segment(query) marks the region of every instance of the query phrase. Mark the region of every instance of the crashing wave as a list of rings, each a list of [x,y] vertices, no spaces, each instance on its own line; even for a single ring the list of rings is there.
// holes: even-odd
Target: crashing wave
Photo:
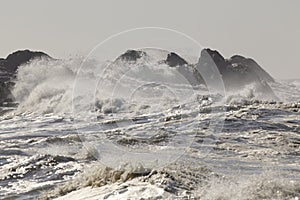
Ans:
[[[83,58],[79,57],[67,60],[57,60],[42,56],[26,62],[19,66],[14,78],[10,80],[14,82],[12,89],[0,91],[4,96],[9,93],[19,105],[15,113],[55,113],[59,114],[72,113],[74,106],[79,105],[81,110],[97,111],[108,113],[116,112],[122,109],[132,108],[132,103],[137,106],[142,107],[150,106],[160,99],[149,98],[148,102],[141,103],[147,98],[141,95],[142,90],[150,92],[152,95],[159,85],[166,85],[165,89],[159,88],[164,95],[165,100],[174,99],[183,104],[191,100],[193,94],[207,94],[207,89],[205,81],[197,69],[202,68],[202,70],[213,65],[217,66],[224,82],[226,91],[225,104],[237,102],[243,100],[286,101],[297,101],[297,82],[290,83],[282,82],[277,82],[253,60],[239,56],[234,56],[229,59],[225,59],[216,51],[204,48],[197,64],[190,63],[176,53],[163,50],[151,49],[143,49],[139,50],[129,50],[110,63],[105,63],[94,60],[85,60],[85,68],[81,70]],[[293,94],[290,99],[286,99],[283,92]],[[122,105],[129,104],[122,107],[118,99],[124,99]],[[74,87],[80,87],[79,92],[74,91]],[[91,88],[90,83],[95,84],[96,88]],[[127,102],[139,96],[134,102]],[[77,75],[80,70],[80,76]]]

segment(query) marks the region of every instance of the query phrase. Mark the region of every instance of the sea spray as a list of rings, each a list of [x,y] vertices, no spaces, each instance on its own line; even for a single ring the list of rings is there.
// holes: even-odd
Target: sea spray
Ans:
[[[19,68],[17,75],[16,84],[13,91],[13,95],[19,103],[19,106],[16,112],[19,113],[25,112],[46,113],[56,113],[71,112],[72,85],[74,81],[77,69],[80,63],[80,59],[63,60],[35,60],[29,64],[23,66]]]

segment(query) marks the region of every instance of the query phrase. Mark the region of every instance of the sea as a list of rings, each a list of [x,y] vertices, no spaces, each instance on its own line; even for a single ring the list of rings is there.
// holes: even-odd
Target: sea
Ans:
[[[163,199],[254,200],[259,199],[300,200],[300,79],[288,80],[277,80],[269,85],[278,99],[263,99],[264,94],[256,88],[255,83],[247,85],[240,90],[230,91],[210,91],[204,85],[192,86],[185,80],[180,81],[173,68],[165,67],[163,63],[155,64],[149,60],[136,64],[138,68],[127,70],[124,63],[107,61],[100,63],[92,59],[83,61],[88,68],[82,68],[83,58],[79,56],[63,60],[36,60],[21,67],[18,71],[13,92],[18,105],[10,105],[0,108],[0,199],[83,199]]]

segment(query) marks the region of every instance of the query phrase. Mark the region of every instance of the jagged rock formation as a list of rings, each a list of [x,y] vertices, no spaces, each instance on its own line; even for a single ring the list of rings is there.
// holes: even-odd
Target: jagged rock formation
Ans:
[[[22,51],[17,51],[9,55],[8,55],[6,59],[2,58],[0,60],[0,105],[1,105],[6,102],[10,102],[14,100],[10,92],[12,87],[14,85],[13,80],[15,77],[18,67],[29,62],[34,59],[44,58],[51,59],[52,59],[50,56],[42,52],[35,52],[28,50],[20,50]]]
[[[226,59],[217,51],[209,49],[204,49],[201,53],[198,64],[189,63],[179,55],[174,52],[164,54],[163,60],[156,60],[157,64],[165,64],[178,70],[186,79],[192,85],[206,84],[205,80],[211,79],[211,81],[214,81],[214,76],[203,78],[203,74],[202,72],[214,66],[218,69],[216,73],[221,75],[224,84],[227,91],[241,89],[251,83],[256,83],[261,90],[272,95],[273,97],[272,91],[268,83],[274,82],[274,79],[253,60],[239,55],[235,55],[228,59]],[[43,58],[52,59],[50,56],[42,52],[35,52],[28,50],[13,52],[6,59],[0,58],[0,106],[5,102],[9,102],[14,101],[10,91],[14,84],[13,80],[16,74],[18,67],[29,62],[34,59]],[[133,63],[140,59],[145,58],[145,62],[149,60],[149,56],[145,51],[139,50],[129,50],[117,58],[118,61],[123,61]],[[139,61],[143,63],[144,59]]]
[[[218,52],[214,50],[208,49],[204,49],[201,53],[197,67],[198,69],[201,68],[216,66],[221,74],[224,84],[227,90],[231,90],[238,89],[248,84],[253,83],[270,82],[274,82],[274,79],[264,70],[252,59],[243,57],[239,55],[235,55],[228,59],[226,59]]]
[[[167,64],[171,67],[180,66],[186,65],[188,64],[185,60],[175,53],[173,52],[172,52],[168,54],[166,59],[165,62]]]
[[[15,72],[19,66],[28,62],[33,59],[44,57],[51,58],[50,56],[42,52],[35,52],[28,50],[23,50],[21,51],[17,51],[9,55],[8,55],[6,59],[1,59],[0,62],[0,67],[8,72]]]
[[[142,51],[130,50],[127,51],[118,58],[119,59],[121,59],[127,61],[135,61],[145,55],[146,55],[146,53]]]
[[[218,51],[209,49],[202,49],[200,57],[198,63],[196,64],[189,63],[179,55],[174,52],[169,52],[163,60],[156,60],[157,63],[160,64],[164,63],[170,67],[175,68],[180,72],[191,85],[195,86],[201,84],[209,84],[205,81],[210,81],[210,84],[216,81],[216,78],[221,76],[226,91],[233,91],[237,90],[242,89],[247,85],[252,84],[256,84],[256,88],[259,88],[260,91],[263,91],[271,97],[275,96],[270,87],[267,83],[274,82],[274,79],[260,66],[253,59],[244,57],[239,55],[235,55],[228,59],[224,58]],[[145,60],[149,60],[147,53],[141,50],[129,50],[120,56],[117,60],[121,59],[124,61],[137,61],[138,59],[145,58]],[[210,71],[214,67],[216,70],[213,75],[208,75],[211,77],[202,77],[208,74],[204,72]]]
[[[254,60],[250,58],[246,58],[242,56],[238,55],[234,55],[234,56],[227,60],[234,68],[244,66],[250,70],[251,70],[252,73],[258,75],[260,79],[269,82],[274,82],[274,79],[260,66]]]

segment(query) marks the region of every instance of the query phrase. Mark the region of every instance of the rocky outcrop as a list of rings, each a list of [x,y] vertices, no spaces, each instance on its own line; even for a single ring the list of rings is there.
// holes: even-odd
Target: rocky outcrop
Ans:
[[[228,59],[226,59],[218,52],[214,50],[208,49],[203,49],[198,63],[195,67],[197,72],[205,72],[206,69],[210,69],[216,66],[217,70],[214,74],[207,77],[203,80],[207,80],[211,83],[209,84],[213,83],[217,76],[222,78],[226,91],[228,92],[232,91],[235,92],[245,88],[249,84],[255,85],[256,90],[260,93],[263,93],[266,99],[271,99],[275,100],[278,99],[268,84],[276,81],[260,66],[253,59],[244,57],[239,55],[235,55]],[[200,73],[202,78],[204,73]]]
[[[274,79],[256,62],[252,59],[250,58],[246,58],[242,56],[238,55],[235,55],[226,61],[234,68],[243,66],[248,69],[248,72],[255,74],[258,76],[259,76],[260,80],[263,80],[269,82],[274,82]]]
[[[212,66],[216,66],[222,78],[226,88],[228,90],[242,87],[250,83],[257,82],[274,82],[274,79],[264,70],[252,59],[248,58],[238,55],[233,56],[229,59],[225,59],[220,53],[214,50],[208,49],[204,49],[201,53],[197,67],[199,70],[197,71],[202,71],[199,69],[211,68]]]
[[[274,79],[256,62],[253,59],[244,57],[239,55],[235,55],[228,59],[224,58],[218,51],[209,49],[203,49],[197,64],[188,63],[184,58],[174,52],[162,54],[163,56],[158,59],[154,56],[153,58],[144,51],[138,50],[129,50],[117,58],[117,60],[133,63],[137,61],[142,62],[151,60],[153,64],[153,60],[159,64],[165,64],[178,70],[190,83],[192,85],[206,84],[206,80],[214,81],[217,76],[221,77],[227,91],[240,89],[251,83],[255,83],[258,84],[262,91],[272,93],[268,83],[274,82]],[[34,59],[44,58],[48,59],[52,59],[50,56],[42,52],[36,52],[28,50],[24,50],[15,52],[9,55],[5,59],[1,58],[0,61],[0,106],[5,102],[14,101],[10,91],[14,85],[13,80],[16,75],[18,67],[29,62]],[[214,75],[204,78],[205,70],[213,68],[211,67],[215,66],[217,70]]]
[[[119,59],[127,61],[137,61],[137,60],[145,55],[146,55],[146,53],[142,51],[130,50],[127,51],[118,58]]]
[[[34,59],[46,58],[47,59],[52,59],[50,56],[42,52],[36,52],[28,50],[20,50],[22,51],[17,51],[9,55],[8,55],[6,59],[2,58],[0,60],[0,105],[2,105],[5,103],[13,101],[13,97],[11,93],[11,90],[14,84],[13,79],[15,78],[18,67],[29,62]]]
[[[186,65],[188,64],[185,60],[175,53],[173,52],[172,52],[168,54],[166,59],[165,62],[167,64],[171,67],[180,66]]]
[[[51,58],[50,56],[42,52],[36,52],[28,50],[20,50],[22,51],[17,51],[9,55],[8,55],[6,59],[1,59],[0,62],[0,67],[8,72],[12,72],[10,73],[16,72],[17,69],[20,65],[28,63],[30,60],[44,57],[47,58]]]
[[[157,63],[160,64],[164,63],[170,67],[176,68],[192,85],[207,84],[204,80],[212,82],[217,79],[216,78],[221,76],[222,80],[227,91],[239,89],[243,88],[244,86],[252,83],[261,84],[262,87],[266,85],[271,82],[274,82],[274,79],[256,62],[253,59],[244,57],[239,55],[235,55],[228,59],[224,58],[218,51],[209,49],[203,49],[200,56],[199,61],[197,64],[188,63],[184,58],[174,52],[171,52],[166,55],[165,59],[161,60],[156,60]],[[128,50],[117,59],[118,60],[134,62],[142,58],[147,58],[149,56],[145,51],[139,50]],[[217,69],[214,73],[209,75],[211,77],[202,77],[208,75],[205,73],[213,68]]]

